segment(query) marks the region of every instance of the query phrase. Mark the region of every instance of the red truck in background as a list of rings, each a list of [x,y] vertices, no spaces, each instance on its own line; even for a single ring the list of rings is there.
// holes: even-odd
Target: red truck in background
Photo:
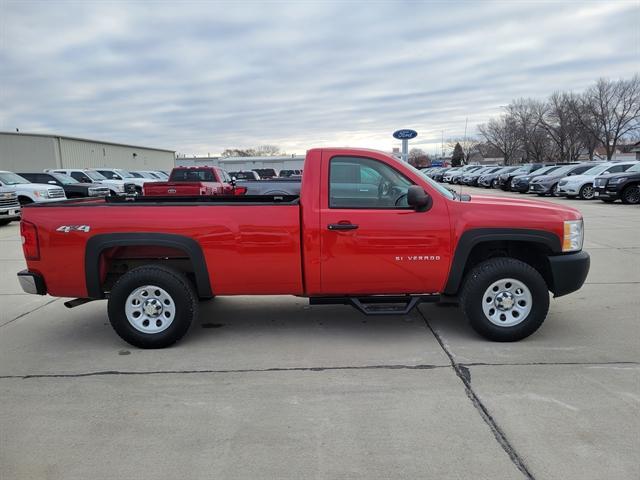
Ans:
[[[115,331],[130,344],[144,348],[159,348],[173,344],[185,334],[197,314],[199,299],[223,295],[292,295],[308,297],[311,304],[350,304],[366,314],[405,314],[422,301],[458,301],[473,328],[489,340],[514,341],[529,336],[541,326],[549,307],[549,290],[558,297],[581,288],[589,269],[589,255],[583,251],[583,220],[578,210],[547,202],[480,195],[459,195],[437,184],[416,169],[382,152],[360,149],[330,148],[308,150],[300,195],[236,196],[106,198],[24,206],[20,231],[28,269],[17,273],[24,292],[78,298],[66,303],[70,308],[94,299],[108,299],[108,316]]]
[[[197,167],[176,167],[172,170],[168,182],[152,182],[144,183],[143,188],[143,195],[148,196],[195,196],[226,195],[244,195],[246,192],[246,187],[236,186],[235,183],[224,170],[217,167],[209,166],[201,166]]]

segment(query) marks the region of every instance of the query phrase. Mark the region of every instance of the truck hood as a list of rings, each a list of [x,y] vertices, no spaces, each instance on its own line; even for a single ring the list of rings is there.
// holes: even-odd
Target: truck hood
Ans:
[[[17,191],[28,191],[35,192],[33,191],[52,190],[62,190],[62,186],[46,184],[32,183],[24,183],[20,184],[13,185]]]
[[[537,211],[545,211],[563,214],[569,218],[582,218],[581,214],[577,209],[570,207],[556,204],[552,202],[530,199],[517,199],[503,196],[485,195],[472,195],[469,202],[473,205],[492,207],[500,207],[505,209],[505,213],[511,215],[522,214],[526,215],[527,213],[525,209],[529,209]],[[507,209],[513,209],[513,212],[508,212]]]

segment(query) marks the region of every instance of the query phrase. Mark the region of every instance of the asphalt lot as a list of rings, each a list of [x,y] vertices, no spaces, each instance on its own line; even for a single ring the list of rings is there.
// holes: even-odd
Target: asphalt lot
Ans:
[[[105,302],[96,302],[68,311],[59,299],[22,294],[14,274],[24,266],[16,222],[0,229],[0,335],[0,479],[225,478],[335,478],[640,479],[640,207],[548,198],[580,209],[585,217],[586,249],[593,257],[587,284],[579,292],[552,301],[548,320],[535,335],[519,343],[501,344],[484,341],[467,326],[457,308],[425,305],[408,317],[366,317],[348,307],[308,306],[304,299],[285,297],[227,297],[203,304],[199,322],[182,342],[169,350],[139,351],[120,340],[108,325]]]

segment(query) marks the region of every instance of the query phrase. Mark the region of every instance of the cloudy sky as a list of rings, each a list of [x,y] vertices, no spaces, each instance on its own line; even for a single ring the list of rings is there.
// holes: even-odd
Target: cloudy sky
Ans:
[[[600,77],[629,77],[640,70],[640,1],[447,2],[381,1],[210,2],[206,1],[0,1],[0,130],[52,133],[175,149],[183,154],[217,154],[225,148],[274,143],[289,152],[303,153],[308,147],[344,145],[389,149],[397,145],[390,133],[401,127],[417,129],[419,136],[413,144],[432,152],[439,148],[441,137],[462,136],[468,118],[468,133],[516,96],[543,97],[557,89],[581,90]]]

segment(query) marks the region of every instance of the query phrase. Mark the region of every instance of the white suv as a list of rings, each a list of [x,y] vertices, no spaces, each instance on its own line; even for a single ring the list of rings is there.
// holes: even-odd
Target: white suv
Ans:
[[[134,173],[122,169],[102,168],[98,168],[95,170],[105,177],[110,180],[122,180],[128,183],[132,183],[136,186],[136,190],[140,195],[142,192],[142,188],[145,183],[158,182],[163,181],[155,178],[145,178],[142,174]]]
[[[581,199],[588,200],[593,199],[595,191],[594,186],[594,181],[597,176],[610,173],[620,173],[625,171],[636,163],[635,161],[629,161],[625,162],[608,162],[598,163],[581,174],[577,175],[572,175],[562,178],[558,183],[558,194],[564,196],[571,198],[577,197]]]
[[[99,183],[109,188],[111,195],[125,195],[127,192],[127,184],[131,185],[130,189],[134,189],[135,185],[130,182],[126,182],[122,180],[108,179],[95,170],[91,169],[47,169],[43,172],[51,172],[64,174],[68,175],[82,183]]]
[[[14,190],[18,197],[18,200],[21,205],[32,203],[42,203],[66,200],[66,196],[64,190],[60,187],[47,184],[43,184],[31,183],[26,179],[12,172],[6,171],[0,171],[0,187],[8,187]]]

